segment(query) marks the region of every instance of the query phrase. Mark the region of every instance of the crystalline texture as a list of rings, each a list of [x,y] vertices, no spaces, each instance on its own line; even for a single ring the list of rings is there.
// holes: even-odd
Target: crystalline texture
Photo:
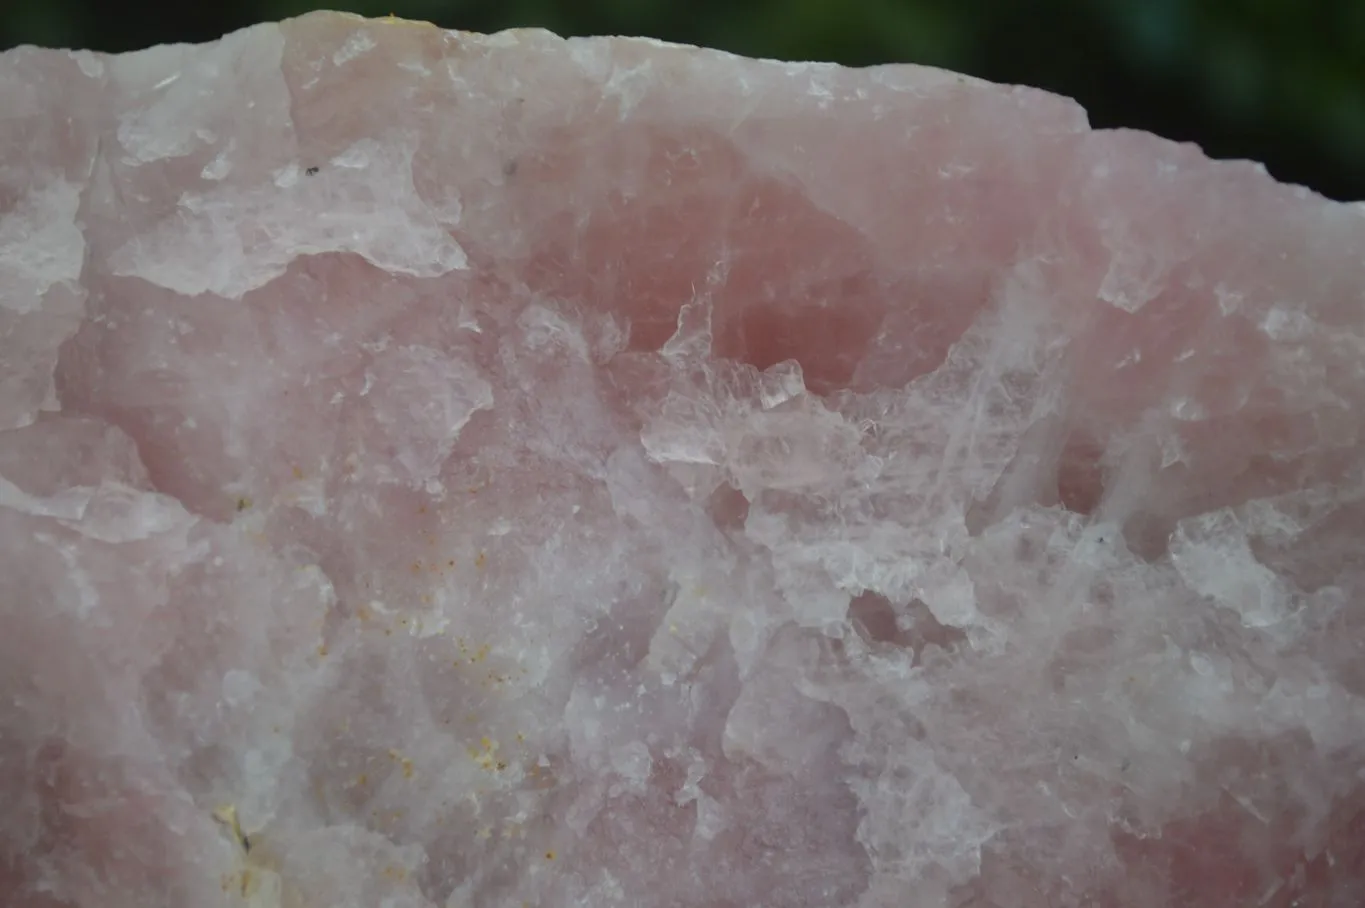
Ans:
[[[785,65],[636,40],[562,40],[534,30],[483,37],[328,14],[243,31],[209,47],[164,47],[120,57],[23,49],[0,56],[0,796],[0,900],[9,908],[578,906],[938,908],[1356,906],[1365,902],[1365,317],[1365,213],[1143,134],[1093,131],[1070,101],[926,69]]]

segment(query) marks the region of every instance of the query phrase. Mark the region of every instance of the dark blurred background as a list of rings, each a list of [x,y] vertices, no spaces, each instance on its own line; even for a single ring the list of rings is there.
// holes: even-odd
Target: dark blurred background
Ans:
[[[1215,157],[1244,157],[1262,161],[1280,179],[1306,185],[1337,199],[1365,199],[1365,0],[336,0],[331,6],[373,16],[391,14],[479,32],[532,24],[564,34],[640,34],[773,58],[831,60],[855,65],[899,61],[934,64],[994,80],[1044,87],[1079,99],[1099,126],[1131,126],[1198,143]],[[203,41],[258,21],[279,19],[330,4],[301,0],[223,0],[175,5],[111,0],[0,0],[0,48],[26,43],[119,51],[172,41]]]

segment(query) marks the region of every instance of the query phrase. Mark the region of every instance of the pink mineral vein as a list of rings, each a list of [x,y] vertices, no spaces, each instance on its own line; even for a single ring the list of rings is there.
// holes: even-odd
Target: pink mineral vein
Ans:
[[[781,64],[641,40],[563,40],[538,30],[484,36],[320,13],[222,39],[119,56],[20,48],[0,58],[0,905],[31,908],[1360,908],[1365,891],[1365,212],[1140,132],[1092,131],[1074,102],[927,68]]]

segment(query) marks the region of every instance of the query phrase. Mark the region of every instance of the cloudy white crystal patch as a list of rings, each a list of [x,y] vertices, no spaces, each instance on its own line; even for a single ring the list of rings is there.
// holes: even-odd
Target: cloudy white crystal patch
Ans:
[[[180,197],[176,212],[147,235],[128,242],[110,257],[115,273],[138,277],[184,295],[208,293],[235,299],[282,275],[291,261],[300,256],[339,252],[355,252],[386,271],[430,278],[469,267],[464,251],[416,195],[412,185],[411,152],[402,148],[382,148],[372,141],[363,141],[330,164],[326,174],[306,175],[306,168],[296,164],[279,171],[271,182],[250,188],[189,193]]]

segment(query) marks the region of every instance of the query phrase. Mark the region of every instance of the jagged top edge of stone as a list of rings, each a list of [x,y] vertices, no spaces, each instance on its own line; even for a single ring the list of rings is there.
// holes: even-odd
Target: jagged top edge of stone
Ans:
[[[825,61],[809,60],[791,61],[765,57],[749,57],[729,51],[644,36],[604,34],[587,37],[566,37],[543,27],[532,26],[514,27],[491,33],[486,33],[444,28],[426,20],[416,20],[395,16],[369,17],[349,12],[323,9],[312,11],[281,20],[256,23],[227,33],[214,40],[200,43],[176,42],[155,46],[168,47],[188,47],[209,45],[228,37],[265,29],[278,28],[293,22],[304,22],[315,19],[343,19],[372,25],[389,24],[433,29],[457,35],[463,40],[494,46],[505,44],[522,36],[540,36],[566,42],[618,41],[680,51],[696,52],[720,59],[781,66],[820,67],[874,71],[878,69],[906,69],[940,73],[978,85],[994,85],[1053,95],[1049,92],[1028,86],[1005,86],[967,74],[918,63],[894,63],[857,67]],[[20,45],[13,50],[25,49],[63,51],[103,58],[120,55],[74,48],[40,48],[33,45]],[[154,48],[149,47],[123,52],[127,54],[137,54]]]
[[[407,19],[395,16],[369,17],[350,12],[321,9],[282,20],[257,23],[225,34],[214,41],[200,43],[178,42],[159,46],[176,47],[208,46],[230,37],[257,31],[282,29],[291,23],[302,23],[311,20],[342,19],[373,26],[389,24],[438,30],[457,37],[461,41],[489,47],[498,47],[521,43],[522,38],[547,39],[567,46],[611,42],[642,45],[668,51],[701,55],[719,62],[781,68],[789,72],[825,69],[869,73],[911,73],[983,88],[992,88],[1072,106],[1079,130],[1099,134],[1151,136],[1171,144],[1192,149],[1212,164],[1256,168],[1264,180],[1297,190],[1327,205],[1358,209],[1365,216],[1365,201],[1340,201],[1328,198],[1310,187],[1279,180],[1269,172],[1263,163],[1247,158],[1212,158],[1197,143],[1174,140],[1135,128],[1096,128],[1090,125],[1087,111],[1078,101],[1061,94],[1032,86],[997,82],[939,67],[916,63],[892,63],[855,67],[827,61],[787,61],[762,57],[748,57],[737,53],[643,36],[599,35],[588,37],[565,37],[542,27],[520,27],[485,33],[443,28],[428,21]],[[42,52],[65,53],[89,59],[103,60],[153,51],[154,47],[117,54],[70,48],[42,48],[24,45],[0,55],[22,50]]]

